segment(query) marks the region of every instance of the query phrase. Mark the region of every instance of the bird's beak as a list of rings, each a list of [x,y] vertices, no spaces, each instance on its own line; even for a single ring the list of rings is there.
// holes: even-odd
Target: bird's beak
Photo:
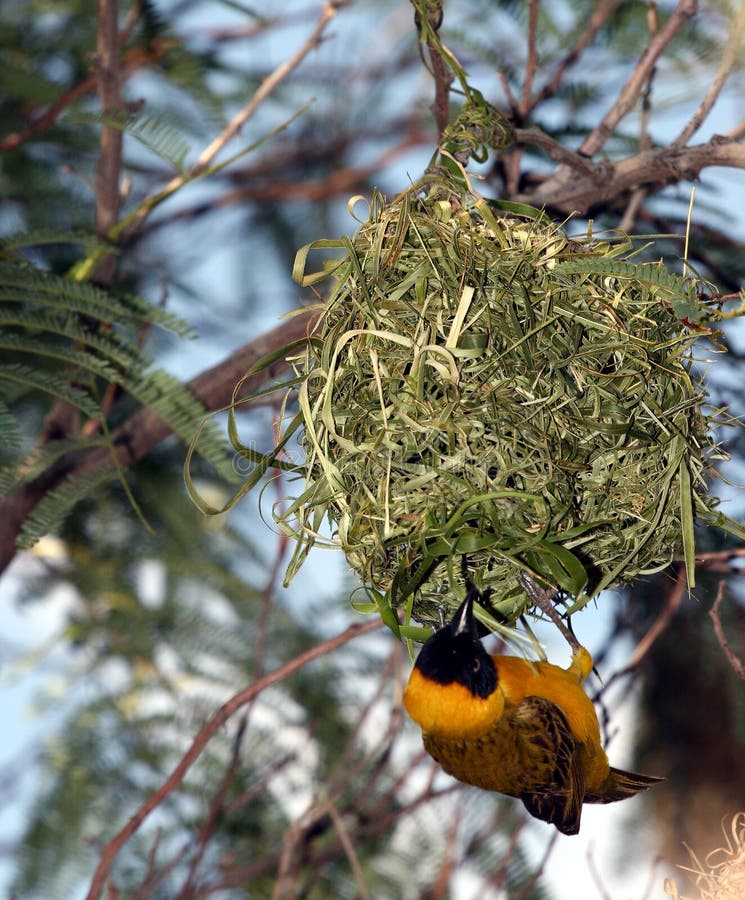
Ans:
[[[450,625],[454,635],[469,634],[476,640],[478,640],[478,635],[474,613],[474,600],[478,595],[478,591],[474,586],[470,586],[467,592],[465,599],[454,615]]]

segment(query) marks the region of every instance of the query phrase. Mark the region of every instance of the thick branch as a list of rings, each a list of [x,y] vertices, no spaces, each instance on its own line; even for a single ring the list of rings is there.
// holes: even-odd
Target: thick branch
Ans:
[[[253,364],[268,353],[306,336],[315,322],[315,313],[309,310],[290,319],[268,333],[242,346],[222,362],[192,379],[187,386],[209,411],[222,408],[230,402],[235,384]],[[111,450],[107,447],[98,447],[91,450],[68,455],[37,479],[24,485],[4,500],[0,507],[0,573],[6,568],[16,554],[16,541],[25,520],[45,494],[66,478],[80,476],[111,465]],[[172,433],[170,427],[152,409],[141,407],[115,431],[113,437],[114,449],[119,465],[126,470]],[[274,379],[286,369],[288,363],[283,358],[245,382],[243,397]]]
[[[704,168],[715,166],[745,169],[745,145],[715,135],[708,143],[678,149],[660,148],[642,152],[617,162],[605,162],[595,167],[593,175],[583,174],[574,168],[571,181],[567,181],[559,172],[532,190],[521,193],[510,199],[531,204],[540,208],[544,207],[563,214],[585,214],[598,205],[605,205],[635,189],[646,185],[657,191],[668,185],[696,179]]]

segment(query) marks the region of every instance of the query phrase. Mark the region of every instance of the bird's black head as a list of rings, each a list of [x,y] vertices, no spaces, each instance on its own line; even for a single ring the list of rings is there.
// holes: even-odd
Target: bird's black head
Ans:
[[[481,643],[473,611],[474,601],[480,597],[480,593],[473,585],[469,585],[466,598],[455,614],[451,622],[434,634],[423,646],[415,665],[426,678],[440,685],[458,683],[464,686],[476,697],[487,698],[497,687],[497,675],[495,665]]]

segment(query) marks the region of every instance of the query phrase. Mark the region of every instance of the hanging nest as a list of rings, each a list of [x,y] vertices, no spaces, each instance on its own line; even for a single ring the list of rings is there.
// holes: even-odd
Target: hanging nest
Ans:
[[[335,541],[363,582],[392,605],[416,595],[414,614],[420,622],[433,622],[465,552],[483,587],[494,587],[494,607],[511,623],[525,611],[527,600],[517,581],[522,569],[563,592],[577,609],[601,589],[666,567],[682,550],[693,567],[693,517],[720,521],[706,492],[706,478],[716,449],[709,430],[714,420],[703,412],[704,389],[690,352],[696,338],[711,329],[699,323],[715,316],[697,301],[694,284],[654,263],[629,263],[630,242],[574,237],[539,213],[524,215],[497,209],[473,191],[434,177],[387,203],[375,196],[366,219],[352,239],[315,242],[299,252],[294,276],[304,284],[334,279],[309,351],[295,360],[303,431],[305,489],[279,520],[300,541],[287,578],[296,572],[328,517]],[[341,247],[345,254],[312,275],[303,275],[310,249]]]

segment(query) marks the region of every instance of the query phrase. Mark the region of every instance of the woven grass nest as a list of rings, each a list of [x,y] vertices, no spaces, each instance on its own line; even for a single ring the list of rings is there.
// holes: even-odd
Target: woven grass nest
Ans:
[[[299,252],[295,276],[305,284],[333,280],[310,351],[295,360],[302,424],[304,489],[282,518],[300,544],[287,576],[295,574],[327,516],[336,541],[364,583],[393,603],[405,599],[419,622],[432,622],[459,575],[461,554],[465,553],[482,586],[494,588],[494,605],[510,623],[525,611],[527,601],[517,582],[522,569],[561,591],[577,609],[601,589],[666,567],[684,547],[692,557],[693,517],[715,521],[714,502],[706,496],[705,476],[715,452],[700,379],[690,353],[708,315],[696,299],[695,286],[656,263],[633,263],[624,258],[632,245],[585,235],[575,237],[537,212],[527,215],[497,209],[476,193],[433,179],[387,203],[374,196],[367,217],[351,240],[315,242]],[[311,249],[341,247],[343,255],[312,275],[303,274]]]

